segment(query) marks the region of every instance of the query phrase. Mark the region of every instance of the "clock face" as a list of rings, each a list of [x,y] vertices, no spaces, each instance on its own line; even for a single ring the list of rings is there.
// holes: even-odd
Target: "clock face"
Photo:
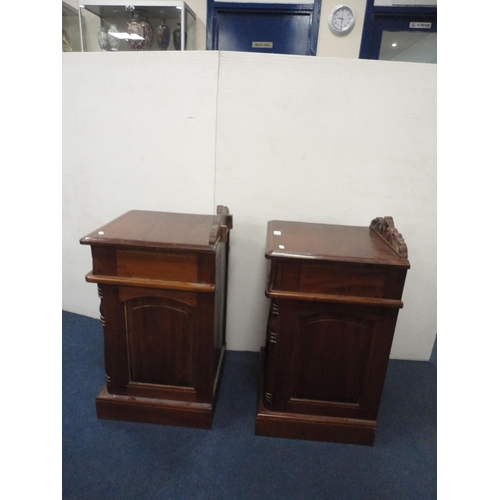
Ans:
[[[351,31],[353,27],[355,22],[355,18],[353,10],[349,6],[345,5],[339,5],[332,10],[329,16],[328,23],[330,29],[334,34],[338,34],[342,35],[346,34]]]

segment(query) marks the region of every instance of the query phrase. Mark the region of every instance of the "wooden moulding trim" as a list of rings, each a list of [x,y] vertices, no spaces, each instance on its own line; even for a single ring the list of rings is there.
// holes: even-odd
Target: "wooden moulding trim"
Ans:
[[[228,233],[232,228],[232,215],[229,214],[229,210],[226,206],[219,205],[217,208],[217,214],[214,220],[211,232],[209,236],[209,245],[215,245],[219,239],[223,242],[227,242],[228,237]]]
[[[377,425],[375,421],[365,421],[341,418],[313,417],[295,414],[281,414],[265,410],[257,412],[255,434],[261,436],[319,441],[372,446],[376,435]]]
[[[377,422],[373,420],[365,420],[349,418],[309,415],[294,413],[278,412],[270,411],[260,406],[258,416],[265,419],[274,420],[275,422],[292,421],[299,423],[310,424],[315,424],[332,425],[341,427],[362,428],[372,430],[377,430]]]
[[[280,299],[299,300],[325,302],[360,305],[382,307],[399,308],[403,308],[403,302],[399,300],[366,297],[350,296],[327,294],[310,293],[270,290],[267,286],[266,291],[266,297],[273,299]]]
[[[196,393],[195,389],[191,387],[171,386],[137,382],[129,382],[127,386],[127,396],[165,400],[175,400],[189,402],[196,402]]]
[[[96,399],[96,410],[98,419],[106,419],[149,423],[206,429],[210,429],[212,424],[213,405],[209,404],[167,400],[160,400],[153,398],[144,398],[109,394],[105,386]]]
[[[85,276],[86,281],[90,283],[95,283],[109,285],[115,285],[136,287],[173,290],[211,293],[215,292],[215,284],[192,283],[160,280],[139,278],[123,277],[115,276],[95,275],[91,272]]]
[[[370,228],[387,244],[403,259],[408,259],[408,249],[403,237],[394,226],[393,217],[387,216],[385,217],[380,217],[376,218],[371,221]]]

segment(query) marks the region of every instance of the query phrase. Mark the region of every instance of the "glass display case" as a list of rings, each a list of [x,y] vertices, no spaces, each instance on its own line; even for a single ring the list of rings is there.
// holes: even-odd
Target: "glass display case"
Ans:
[[[81,51],[81,46],[80,27],[78,10],[63,1],[62,4],[62,52],[77,52]]]
[[[97,0],[90,3],[80,3],[79,12],[82,51],[133,51],[156,50],[196,50],[196,13],[183,1],[164,1],[136,0],[133,5],[126,5],[118,0]]]

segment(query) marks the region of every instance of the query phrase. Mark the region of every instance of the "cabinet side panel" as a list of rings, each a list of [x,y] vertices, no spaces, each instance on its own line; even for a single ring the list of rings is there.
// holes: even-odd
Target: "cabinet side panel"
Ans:
[[[404,286],[406,278],[407,270],[403,270],[392,268],[389,271],[385,294],[386,298],[400,299],[402,298]]]
[[[98,275],[106,275],[115,276],[117,273],[116,252],[114,247],[92,246],[91,248],[93,262],[93,266],[92,273]]]
[[[110,394],[125,394],[127,385],[129,381],[129,375],[127,353],[127,347],[125,335],[126,323],[123,311],[123,305],[120,300],[118,287],[99,284],[98,288],[101,299],[100,313],[104,332],[104,343],[105,365],[107,389]]]
[[[378,317],[374,327],[373,340],[371,347],[369,368],[366,374],[366,381],[362,404],[367,410],[368,418],[376,419],[384,385],[394,334],[398,316],[399,310],[379,308]]]
[[[214,358],[214,369],[216,372],[219,362],[220,356],[225,345],[225,323],[226,307],[225,309],[226,299],[227,269],[226,263],[227,255],[227,245],[222,243],[218,245],[216,257],[216,272],[215,291],[214,346],[215,355]]]
[[[212,404],[214,399],[215,362],[214,357],[214,345],[215,303],[214,294],[203,293],[198,295],[198,303],[194,326],[195,338],[195,343],[193,356],[194,362],[194,382],[197,395],[197,402]]]

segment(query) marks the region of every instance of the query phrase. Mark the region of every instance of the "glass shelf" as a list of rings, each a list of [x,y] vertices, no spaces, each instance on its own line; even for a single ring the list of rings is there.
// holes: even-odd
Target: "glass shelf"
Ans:
[[[80,4],[80,20],[81,42],[84,51],[132,51],[155,50],[196,50],[196,15],[188,5],[181,1],[165,1],[152,3],[151,0],[138,0],[132,5],[126,5],[114,0],[104,0],[103,2],[95,1],[91,3]],[[184,31],[184,37],[179,36]]]

